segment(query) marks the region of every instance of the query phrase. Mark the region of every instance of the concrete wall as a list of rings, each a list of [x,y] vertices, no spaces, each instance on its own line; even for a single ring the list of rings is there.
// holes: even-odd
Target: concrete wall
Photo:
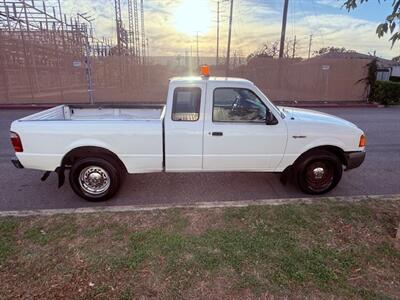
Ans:
[[[248,64],[238,67],[231,72],[233,76],[246,78],[253,81],[267,96],[276,101],[365,101],[365,85],[357,82],[368,74],[365,65],[370,61],[365,59],[331,59],[313,58],[309,60],[287,59],[257,58],[251,60]],[[34,46],[30,46],[27,54],[31,57],[27,59],[10,61],[5,52],[0,53],[0,104],[29,103],[84,103],[89,101],[83,56],[77,57],[68,53],[61,56],[54,54],[53,62],[43,60]],[[188,67],[180,66],[150,65],[145,67],[136,64],[130,56],[92,57],[92,68],[94,88],[94,95],[97,102],[146,102],[161,103],[165,102],[169,77],[189,75]],[[211,66],[212,74],[224,74],[224,68],[216,69]],[[72,62],[77,60],[81,61],[83,65],[79,68],[72,67]]]
[[[327,59],[317,57],[303,61],[288,59],[279,60],[270,58],[259,58],[251,60],[247,66],[239,68],[235,73],[252,81],[269,96],[272,100],[281,101],[366,101],[365,84],[358,81],[367,76],[367,70],[366,65],[370,61],[365,59]]]

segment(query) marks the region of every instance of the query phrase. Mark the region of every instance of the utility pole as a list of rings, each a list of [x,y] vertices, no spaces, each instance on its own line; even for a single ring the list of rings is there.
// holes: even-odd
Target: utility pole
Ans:
[[[311,55],[312,38],[314,36],[312,34],[310,35],[309,44],[308,55],[308,59],[310,59]]]
[[[282,23],[281,36],[280,45],[279,58],[283,58],[284,50],[285,39],[286,27],[287,20],[288,8],[289,0],[285,0],[284,5],[283,16]]]
[[[296,36],[294,36],[293,49],[292,58],[295,58],[296,46],[296,42],[297,44],[296,40]]]
[[[220,27],[219,29],[220,21],[220,1],[218,1],[217,4],[217,44],[216,63],[217,67],[219,63],[219,38]]]
[[[231,39],[232,28],[233,10],[233,0],[231,0],[230,7],[229,27],[228,40],[227,54],[226,63],[226,75],[227,77],[229,73],[230,61],[230,57]]]

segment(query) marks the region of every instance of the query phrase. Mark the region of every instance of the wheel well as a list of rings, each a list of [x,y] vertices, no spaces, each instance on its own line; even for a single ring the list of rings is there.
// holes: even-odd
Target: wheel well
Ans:
[[[344,151],[340,148],[336,146],[333,146],[327,145],[325,146],[319,146],[308,150],[299,156],[296,160],[293,165],[295,165],[299,162],[307,155],[315,151],[322,150],[330,152],[338,157],[342,164],[346,166],[347,164],[347,162]]]
[[[92,146],[83,146],[85,147],[80,147],[73,149],[66,154],[63,158],[62,162],[62,166],[69,166],[73,164],[77,159],[85,157],[99,157],[117,163],[123,171],[127,172],[126,168],[124,164],[116,154],[104,148]]]

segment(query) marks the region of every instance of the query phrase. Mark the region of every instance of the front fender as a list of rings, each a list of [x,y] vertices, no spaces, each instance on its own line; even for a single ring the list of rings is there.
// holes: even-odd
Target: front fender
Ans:
[[[298,158],[303,154],[308,151],[319,147],[330,146],[337,147],[344,151],[345,145],[343,142],[336,138],[332,137],[326,137],[307,141],[307,137],[299,136],[301,137],[296,137],[290,136],[288,142],[287,149],[286,147],[286,152],[281,162],[275,170],[277,172],[281,172],[293,164],[296,160]]]
[[[345,144],[340,140],[336,138],[328,137],[324,137],[326,138],[321,138],[311,141],[307,143],[302,147],[298,148],[299,150],[294,152],[299,155],[298,156],[314,148],[325,146],[332,146],[337,147],[343,150],[345,149]]]

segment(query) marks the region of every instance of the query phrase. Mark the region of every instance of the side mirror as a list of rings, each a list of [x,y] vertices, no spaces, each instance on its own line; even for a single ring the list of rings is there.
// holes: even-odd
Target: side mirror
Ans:
[[[271,111],[268,110],[267,113],[265,123],[266,121],[266,125],[274,125],[278,124],[278,121]]]

